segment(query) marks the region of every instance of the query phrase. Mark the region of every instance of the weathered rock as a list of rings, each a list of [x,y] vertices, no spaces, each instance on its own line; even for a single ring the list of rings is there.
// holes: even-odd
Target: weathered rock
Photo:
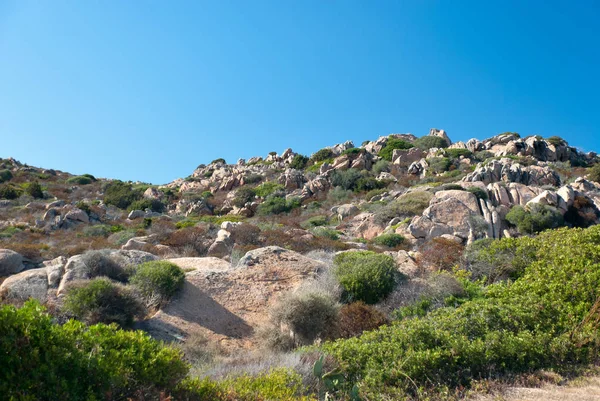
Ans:
[[[480,181],[486,184],[502,181],[507,182],[522,183],[520,184],[541,186],[545,185],[560,186],[560,178],[557,173],[547,167],[541,167],[533,165],[525,167],[507,158],[498,160],[494,160],[484,165],[480,164],[474,172],[469,174],[462,180],[466,182],[475,182]]]
[[[392,163],[401,166],[408,166],[412,164],[421,160],[425,156],[425,152],[419,148],[412,148],[407,150],[399,149],[393,150]]]
[[[8,249],[0,249],[0,277],[3,277],[18,273],[24,269],[23,261],[23,257],[18,253]]]
[[[143,193],[143,197],[147,199],[153,199],[160,200],[164,198],[164,193],[155,187],[150,187],[146,189],[147,190]]]
[[[143,218],[145,216],[145,212],[141,210],[132,210],[129,214],[127,218],[130,220],[134,220],[139,218]]]
[[[87,213],[82,210],[78,208],[75,208],[66,213],[65,218],[66,219],[72,221],[78,222],[89,223],[89,217]]]
[[[409,174],[424,176],[426,169],[429,165],[425,159],[421,159],[420,161],[416,162],[414,162],[409,166],[408,171]]]
[[[403,250],[399,250],[394,256],[399,271],[407,276],[411,278],[417,276],[419,272],[419,268],[415,260],[409,255],[407,251]]]
[[[446,140],[448,146],[452,145],[452,142],[446,133],[445,130],[441,130],[434,128],[433,127],[430,131],[429,136],[434,136],[439,137],[445,140]]]
[[[25,271],[7,278],[0,286],[0,296],[8,302],[20,302],[25,301],[30,298],[34,298],[44,303],[47,299],[48,287],[48,278],[46,268],[39,268]]]
[[[302,187],[306,181],[306,179],[301,171],[293,169],[287,169],[284,174],[280,175],[279,182],[284,185],[286,190],[294,190]]]
[[[330,211],[335,214],[341,223],[344,219],[353,215],[359,212],[359,208],[352,204],[342,204],[344,205],[340,205],[332,207]]]
[[[229,257],[231,253],[231,249],[230,245],[226,242],[217,240],[209,247],[207,254],[208,256],[220,258]]]
[[[167,259],[167,261],[175,264],[188,273],[192,273],[197,271],[208,272],[222,272],[231,269],[231,264],[225,260],[215,257],[185,257],[181,258],[175,258]]]

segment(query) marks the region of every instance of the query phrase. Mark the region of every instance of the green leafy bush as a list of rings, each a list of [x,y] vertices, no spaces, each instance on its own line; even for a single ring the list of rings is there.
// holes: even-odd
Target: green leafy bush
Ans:
[[[394,248],[403,243],[405,239],[402,235],[394,233],[387,234],[382,234],[372,240],[373,243],[377,245],[385,246],[390,248]]]
[[[305,156],[300,154],[296,154],[292,160],[290,164],[290,168],[296,169],[299,170],[303,170],[309,162],[309,158]]]
[[[211,161],[210,165],[211,164],[226,164],[226,160],[222,158],[218,158]]]
[[[82,255],[81,260],[84,263],[88,270],[89,277],[106,277],[119,282],[126,283],[128,280],[130,273],[124,261],[117,260],[117,257],[111,257],[110,251],[104,250],[94,250],[86,252]]]
[[[5,181],[10,181],[13,177],[13,175],[11,171],[7,169],[2,169],[4,170],[0,170],[0,183],[7,182]]]
[[[128,210],[140,210],[145,211],[143,210],[149,209],[154,212],[161,213],[165,210],[165,204],[161,201],[157,199],[149,199],[145,198],[143,199],[137,200],[133,202],[129,205]]]
[[[432,173],[437,174],[441,174],[448,171],[452,165],[452,163],[450,159],[446,157],[434,157],[427,159],[429,166],[427,170]]]
[[[391,293],[397,283],[402,277],[396,268],[394,260],[390,256],[376,253],[369,251],[360,251],[356,252],[345,252],[337,255],[334,259],[334,273],[345,293],[348,300],[355,301],[362,301],[368,304],[372,304],[376,303]]]
[[[588,179],[595,182],[600,183],[600,163],[598,163],[589,169],[588,170]]]
[[[363,176],[360,171],[351,168],[347,170],[335,170],[331,176],[331,180],[332,186],[341,188],[345,190],[354,190],[358,182]]]
[[[353,155],[357,155],[364,151],[360,148],[347,148],[349,149],[345,149],[342,153],[342,155],[348,155],[352,156]]]
[[[317,237],[324,238],[326,238],[332,240],[339,240],[339,234],[340,234],[337,230],[326,227],[315,227],[315,228],[310,231]]]
[[[329,224],[329,220],[328,220],[327,216],[319,215],[318,216],[314,216],[308,219],[301,224],[305,228],[311,228],[321,226],[325,226]]]
[[[521,238],[514,241],[525,241],[535,248],[535,256],[527,265],[520,277],[513,282],[503,282],[490,285],[479,296],[456,307],[439,308],[423,316],[403,320],[355,338],[328,343],[322,348],[337,359],[343,370],[359,381],[362,398],[369,399],[420,398],[421,392],[430,390],[433,382],[440,395],[451,386],[468,386],[475,380],[542,369],[563,368],[596,360],[600,342],[597,319],[598,289],[600,285],[600,266],[597,256],[600,252],[600,225],[585,229],[562,229],[545,231],[534,239]]]
[[[260,204],[257,209],[257,214],[264,216],[276,214],[287,213],[293,209],[301,206],[301,201],[297,198],[292,198],[288,200],[284,197],[277,194],[272,194],[265,199],[265,201]]]
[[[385,188],[388,184],[386,182],[377,180],[377,179],[371,176],[363,176],[356,181],[354,189],[357,192],[366,192],[379,189]]]
[[[383,172],[390,172],[390,162],[386,160],[379,160],[372,166],[372,170],[375,175],[379,175]]]
[[[27,183],[25,187],[25,193],[37,199],[42,199],[44,196],[43,191],[41,185],[36,181],[32,181],[34,182]]]
[[[334,154],[332,150],[328,148],[325,148],[318,151],[311,156],[310,159],[311,162],[316,163],[328,160],[334,158]]]
[[[488,195],[487,191],[479,187],[474,186],[472,187],[467,188],[467,191],[472,193],[479,199],[486,200],[488,199]]]
[[[404,140],[390,137],[387,142],[385,146],[379,151],[378,156],[387,161],[392,162],[393,152],[396,149],[404,149],[404,150],[412,148],[413,144]]]
[[[424,136],[417,139],[413,142],[414,146],[419,148],[423,150],[427,150],[433,148],[446,148],[449,146],[446,140],[440,137],[434,136]]]
[[[546,229],[557,228],[564,224],[564,219],[560,212],[554,208],[550,206],[539,204],[534,204],[528,210],[520,206],[514,206],[506,216],[507,221],[518,228],[521,233],[530,234],[538,233]]]
[[[68,184],[83,185],[87,185],[92,183],[96,180],[92,178],[93,176],[86,175],[82,175],[80,176],[76,176],[68,178],[66,181]]]
[[[113,326],[97,325],[88,327],[81,323],[73,320],[61,325],[54,323],[52,319],[36,301],[28,301],[21,309],[4,305],[0,310],[0,361],[3,367],[0,371],[0,393],[4,399],[25,400],[54,400],[73,401],[106,399],[109,394],[111,399],[136,399],[143,392],[150,399],[158,399],[161,392],[174,391],[176,386],[187,373],[188,368],[179,350],[167,347],[140,331],[122,331]]]
[[[232,202],[233,205],[240,208],[244,207],[247,203],[251,202],[255,199],[256,195],[255,189],[245,186],[238,189]]]
[[[0,186],[0,198],[2,199],[6,199],[11,200],[16,199],[20,196],[20,192],[12,186],[8,184],[3,184],[1,185]]]
[[[473,156],[472,152],[467,149],[459,148],[449,148],[445,150],[446,156],[450,158],[459,159],[461,156],[465,158],[469,158]]]
[[[131,184],[120,181],[115,181],[107,184],[105,188],[104,203],[108,205],[112,205],[125,210],[134,202],[142,198],[142,191],[133,189]]]
[[[258,186],[254,189],[256,196],[258,196],[262,198],[265,198],[270,195],[274,193],[279,191],[283,191],[285,189],[283,185],[272,181],[270,181],[262,184]]]
[[[430,193],[425,191],[413,191],[405,194],[396,200],[389,203],[376,213],[375,218],[375,222],[382,225],[387,225],[394,217],[405,218],[412,217],[421,214],[429,205],[430,200],[434,196]]]
[[[183,287],[185,279],[185,273],[176,265],[167,261],[151,261],[139,265],[130,279],[131,284],[134,285],[150,305],[157,306],[163,305],[167,301]]]
[[[89,324],[104,323],[116,323],[122,327],[129,327],[133,324],[134,318],[143,316],[144,310],[138,299],[131,290],[122,285],[113,282],[105,278],[97,278],[89,281],[74,282],[69,287],[66,294],[64,304],[64,310],[76,318]]]
[[[546,141],[551,144],[555,146],[559,146],[566,145],[566,141],[562,138],[558,136],[552,136],[548,138],[547,137]]]

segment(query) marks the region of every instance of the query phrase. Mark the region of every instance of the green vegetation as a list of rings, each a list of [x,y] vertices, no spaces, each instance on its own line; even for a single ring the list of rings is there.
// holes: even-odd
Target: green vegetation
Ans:
[[[404,140],[395,138],[390,136],[385,146],[379,151],[378,156],[387,161],[392,162],[393,152],[396,149],[401,149],[405,150],[413,147],[413,144]]]
[[[448,171],[452,165],[452,161],[446,157],[434,157],[427,159],[429,166],[427,170],[434,174],[441,174]]]
[[[128,207],[128,211],[135,210],[140,210],[145,211],[147,208],[154,212],[161,213],[165,210],[165,204],[161,201],[157,199],[148,199],[144,198],[144,199],[137,200],[131,203]]]
[[[239,208],[243,207],[248,203],[252,202],[256,198],[256,193],[255,189],[245,186],[238,189],[232,202],[233,205]]]
[[[20,196],[20,192],[15,188],[11,185],[7,184],[3,184],[1,185],[0,186],[0,199],[4,199],[11,200],[16,199]]]
[[[329,222],[327,216],[321,215],[317,215],[319,216],[314,216],[306,220],[301,225],[305,228],[311,228],[321,226],[325,226],[329,224]]]
[[[368,304],[372,304],[376,303],[391,293],[398,281],[402,278],[396,268],[394,260],[389,255],[379,254],[369,251],[358,251],[356,252],[345,252],[337,255],[334,259],[334,273],[340,284],[344,290],[346,299],[353,301],[362,301]]]
[[[258,186],[254,189],[256,196],[258,196],[262,198],[265,198],[270,195],[278,191],[282,191],[285,189],[283,185],[272,181],[270,181],[262,184]]]
[[[315,228],[310,231],[317,237],[324,238],[326,238],[332,240],[339,240],[340,234],[337,230],[331,228],[325,227],[315,227]]]
[[[382,234],[372,240],[373,244],[384,246],[391,248],[394,248],[398,246],[403,243],[405,239],[402,235],[394,233],[387,234]]]
[[[364,398],[377,400],[410,397],[422,398],[428,395],[445,393],[449,387],[470,385],[474,380],[543,369],[564,369],[596,360],[600,338],[598,327],[598,312],[600,280],[600,225],[586,229],[563,229],[547,231],[534,239],[522,238],[511,242],[524,242],[534,249],[534,255],[514,281],[489,285],[479,294],[455,307],[442,307],[419,317],[408,318],[355,338],[325,344],[324,350],[332,354],[341,364],[344,371],[358,382],[361,394]]]
[[[447,148],[449,145],[446,140],[440,137],[434,136],[424,136],[417,139],[413,142],[415,147],[417,147],[423,150],[427,150],[433,148]]]
[[[30,196],[31,196],[36,199],[42,199],[44,196],[43,191],[41,185],[36,181],[32,181],[34,182],[27,183],[25,187],[25,193]]]
[[[3,182],[10,181],[13,177],[13,175],[11,171],[7,169],[4,169],[0,170],[0,183],[5,183]]]
[[[95,177],[89,174],[85,174],[83,175],[71,177],[65,181],[68,184],[83,185],[87,185],[92,183],[96,181]]]
[[[383,172],[389,172],[390,170],[390,162],[386,160],[379,160],[373,165],[372,170],[375,175],[379,175]]]
[[[558,136],[552,136],[548,138],[547,137],[546,141],[551,144],[555,146],[559,146],[566,145],[566,141],[562,138]]]
[[[113,282],[106,278],[97,278],[89,281],[74,282],[68,288],[64,303],[64,310],[77,319],[85,322],[89,324],[104,323],[116,323],[122,327],[129,327],[133,324],[134,318],[143,316],[144,311],[142,306],[131,290],[124,286]]]
[[[450,148],[445,150],[446,156],[450,158],[457,159],[459,159],[462,155],[462,157],[469,158],[473,156],[472,152],[467,149],[461,148],[454,148],[450,149]]]
[[[514,206],[506,216],[507,221],[511,224],[517,227],[520,232],[524,234],[531,234],[538,233],[544,230],[548,229],[561,227],[564,223],[563,217],[559,211],[550,206],[539,204],[534,204],[529,209],[519,206]]]
[[[217,159],[212,160],[210,164],[227,164],[225,159],[221,158],[217,158]]]
[[[343,151],[341,155],[347,155],[351,156],[353,155],[357,155],[363,152],[363,149],[359,148],[348,148]]]
[[[312,163],[316,163],[325,161],[329,159],[333,159],[335,155],[334,154],[332,150],[328,148],[325,148],[320,150],[315,153],[309,158]]]
[[[472,193],[479,199],[483,200],[487,200],[488,199],[488,195],[487,191],[479,187],[473,186],[468,188],[467,187],[467,191]]]
[[[185,273],[176,265],[167,261],[151,261],[138,265],[130,279],[131,284],[135,286],[148,303],[154,306],[160,306],[164,304],[183,287],[185,279]]]
[[[125,210],[134,202],[141,199],[142,195],[142,191],[134,189],[131,184],[120,181],[109,182],[105,187],[104,203],[108,205],[112,205]]]
[[[305,156],[300,154],[296,154],[292,160],[290,164],[290,168],[296,169],[299,170],[303,170],[307,165],[309,161],[309,158]]]
[[[589,169],[588,170],[588,179],[595,182],[600,183],[600,163],[598,163]]]
[[[428,207],[430,201],[433,196],[430,192],[422,191],[414,191],[405,194],[384,206],[380,211],[376,213],[375,220],[378,224],[387,225],[393,218],[398,217],[402,219],[419,215]]]
[[[301,205],[299,198],[292,198],[287,200],[284,196],[275,193],[275,194],[270,195],[259,205],[257,210],[257,214],[264,216],[277,214],[286,213],[292,210],[292,209],[300,207]]]

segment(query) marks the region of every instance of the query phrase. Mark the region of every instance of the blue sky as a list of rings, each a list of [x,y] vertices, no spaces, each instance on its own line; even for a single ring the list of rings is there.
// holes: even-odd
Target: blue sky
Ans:
[[[105,177],[161,183],[189,175],[197,165],[222,156],[229,162],[291,147],[304,154],[350,139],[357,143],[394,132],[426,135],[431,127],[444,128],[453,140],[481,139],[506,131],[564,137],[573,146],[600,152],[600,37],[597,26],[600,15],[599,1],[386,1],[319,0],[227,1],[48,1],[2,0],[0,10],[0,157],[14,157],[31,165]]]

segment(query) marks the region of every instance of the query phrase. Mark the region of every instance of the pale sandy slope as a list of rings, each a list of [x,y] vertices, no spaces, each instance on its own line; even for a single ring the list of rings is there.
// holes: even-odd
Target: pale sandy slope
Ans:
[[[564,386],[548,385],[541,388],[533,388],[511,387],[507,388],[502,394],[479,396],[471,399],[471,401],[600,401],[600,377],[591,377],[579,382],[578,380],[577,384],[569,384]]]

